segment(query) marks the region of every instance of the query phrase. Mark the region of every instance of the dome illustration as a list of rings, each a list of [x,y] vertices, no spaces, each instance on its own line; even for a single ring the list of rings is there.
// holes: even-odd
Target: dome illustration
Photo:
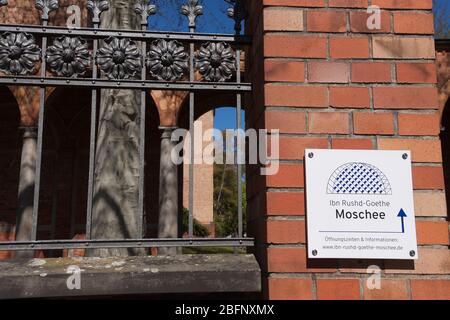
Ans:
[[[385,195],[391,195],[392,191],[390,183],[384,173],[375,166],[365,163],[354,162],[345,164],[336,169],[330,177],[327,188],[327,194],[362,194]]]

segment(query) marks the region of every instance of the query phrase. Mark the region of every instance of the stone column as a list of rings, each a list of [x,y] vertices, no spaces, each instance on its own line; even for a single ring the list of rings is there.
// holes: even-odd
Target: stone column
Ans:
[[[159,217],[158,236],[160,239],[169,238],[178,238],[178,171],[177,164],[172,161],[171,156],[172,151],[177,144],[171,140],[172,133],[177,128],[173,127],[160,127],[163,131],[161,138],[160,176],[159,187]],[[164,248],[159,248],[158,253],[160,255],[175,255],[179,253],[178,247],[166,247]]]
[[[31,241],[32,223],[32,217],[34,197],[34,192],[36,169],[37,145],[37,127],[23,127],[23,139],[19,181],[18,200],[17,222],[16,225],[16,241]],[[20,251],[15,253],[15,257],[24,258],[31,258],[35,255],[33,251]]]

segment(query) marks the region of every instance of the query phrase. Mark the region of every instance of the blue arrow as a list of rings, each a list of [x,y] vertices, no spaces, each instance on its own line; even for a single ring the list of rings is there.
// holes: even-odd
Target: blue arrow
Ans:
[[[397,217],[400,217],[401,218],[402,228],[402,233],[405,233],[404,224],[404,218],[407,217],[407,216],[404,210],[402,209],[401,209]]]

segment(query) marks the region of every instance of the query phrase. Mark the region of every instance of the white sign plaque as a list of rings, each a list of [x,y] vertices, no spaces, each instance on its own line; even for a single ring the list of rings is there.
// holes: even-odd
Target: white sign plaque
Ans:
[[[418,259],[416,236],[410,151],[325,150],[307,149],[305,153],[307,213],[308,257],[312,258],[375,259]]]

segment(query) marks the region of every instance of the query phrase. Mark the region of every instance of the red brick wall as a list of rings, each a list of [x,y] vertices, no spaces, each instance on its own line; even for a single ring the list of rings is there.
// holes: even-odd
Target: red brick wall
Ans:
[[[253,95],[247,103],[251,105],[247,115],[248,126],[256,128],[279,128],[281,132],[280,154],[282,161],[279,174],[262,178],[256,168],[248,168],[250,233],[257,238],[256,253],[264,272],[264,297],[277,299],[450,299],[450,268],[449,229],[445,199],[438,107],[431,0],[260,0],[250,2],[251,13],[247,28],[254,38],[254,44],[249,55],[248,74],[255,86]],[[420,259],[416,261],[388,261],[342,260],[312,261],[307,259],[306,245],[303,155],[305,148],[374,149],[411,149],[413,158],[413,175],[418,242]],[[369,290],[366,285],[366,266],[377,264],[382,270],[382,290]],[[382,7],[381,30],[369,31],[366,26],[368,2]]]

